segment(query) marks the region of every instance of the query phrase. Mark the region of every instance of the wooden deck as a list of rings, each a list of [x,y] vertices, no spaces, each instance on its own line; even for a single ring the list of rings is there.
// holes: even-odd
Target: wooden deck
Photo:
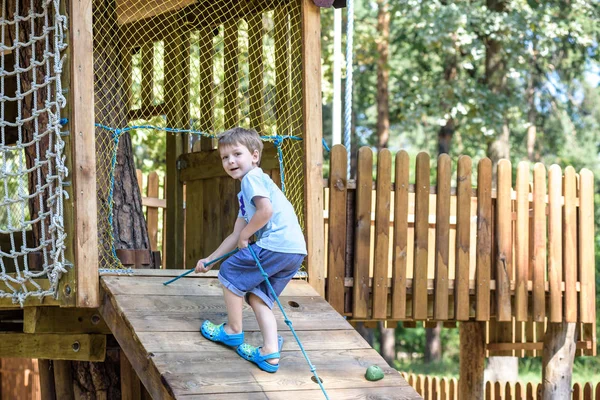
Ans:
[[[324,398],[317,384],[311,380],[312,375],[293,336],[284,322],[279,309],[275,311],[279,324],[280,334],[285,337],[280,370],[275,374],[264,373],[254,365],[240,358],[233,349],[205,340],[198,331],[201,323],[205,318],[218,323],[226,320],[226,312],[219,283],[214,274],[202,277],[186,277],[168,286],[161,283],[183,271],[177,270],[137,270],[134,276],[102,276],[101,283],[103,294],[101,313],[148,392],[156,399],[182,398],[187,399],[313,399]],[[304,281],[294,280],[282,295],[281,300],[331,399],[416,399],[420,398],[395,369],[390,368],[380,355],[322,298]],[[244,311],[244,328],[248,343],[259,344],[260,332],[251,310],[248,306]],[[379,366],[385,371],[385,378],[376,382],[368,382],[364,377],[367,367],[374,364]]]

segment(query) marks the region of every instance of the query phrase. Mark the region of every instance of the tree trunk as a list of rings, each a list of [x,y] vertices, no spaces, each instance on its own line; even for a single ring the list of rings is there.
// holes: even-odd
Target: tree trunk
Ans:
[[[487,85],[491,92],[499,95],[503,94],[506,89],[506,61],[502,52],[502,43],[498,40],[488,36],[485,40],[486,46],[485,77]],[[500,124],[496,128],[496,139],[489,143],[488,148],[488,157],[491,159],[494,173],[493,178],[495,183],[497,166],[498,161],[503,158],[509,158],[510,154],[510,132],[507,119],[504,117]],[[487,0],[487,7],[492,11],[500,13],[506,12],[507,0]]]
[[[389,50],[390,20],[389,6],[387,0],[377,0],[378,10],[378,20],[377,25],[378,29],[377,52],[379,56],[377,64],[377,135],[378,141],[377,145],[378,149],[387,148],[389,139],[389,129],[390,125],[389,118],[389,68],[388,64]]]
[[[96,110],[96,120],[112,128],[122,128],[128,126],[127,113],[129,106],[127,88],[119,45],[115,40],[118,36],[114,0],[94,0],[94,25],[103,30],[94,34],[95,106]],[[113,211],[113,233],[116,249],[151,249],[146,225],[142,209],[141,195],[137,181],[130,136],[127,132],[120,137],[114,176]],[[109,130],[96,129],[98,164],[105,167],[98,170],[99,181],[108,182],[108,167],[111,163],[113,141]],[[108,201],[109,184],[99,184],[99,202],[103,204]],[[105,243],[111,241],[106,232],[101,232],[105,236],[100,238]],[[98,217],[105,219],[105,214]]]
[[[394,366],[394,362],[396,358],[396,353],[395,328],[386,328],[385,323],[386,322],[380,321],[378,325],[380,336],[380,352],[383,357],[388,364],[392,367]]]
[[[542,382],[542,398],[545,400],[558,399],[570,399],[572,392],[572,374],[577,338],[577,323],[549,323],[546,332],[544,336]]]
[[[442,357],[442,353],[441,332],[442,325],[439,321],[435,328],[426,328],[426,341],[424,358],[426,363],[436,362],[441,361]]]

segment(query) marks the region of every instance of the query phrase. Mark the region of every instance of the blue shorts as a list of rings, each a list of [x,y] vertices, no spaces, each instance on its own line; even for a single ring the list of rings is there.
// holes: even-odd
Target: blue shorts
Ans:
[[[262,299],[269,308],[273,307],[275,300],[249,249],[245,248],[233,255],[223,262],[218,274],[218,278],[222,285],[238,296],[244,297],[248,303],[248,297],[251,292]],[[264,249],[255,244],[250,244],[267,275],[275,293],[279,296],[285,287],[294,276],[300,267],[305,255],[275,252]]]

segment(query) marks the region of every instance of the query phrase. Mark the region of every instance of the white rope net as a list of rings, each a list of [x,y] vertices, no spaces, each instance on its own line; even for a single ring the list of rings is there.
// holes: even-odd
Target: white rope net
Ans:
[[[12,299],[13,303],[23,304],[28,297],[42,298],[56,294],[59,279],[69,265],[64,254],[66,236],[63,223],[63,201],[68,197],[64,188],[67,175],[64,152],[65,143],[61,136],[61,110],[66,103],[61,84],[61,74],[63,66],[62,52],[66,49],[65,35],[67,27],[67,17],[61,13],[60,0],[2,0],[0,27],[0,226],[0,297]]]

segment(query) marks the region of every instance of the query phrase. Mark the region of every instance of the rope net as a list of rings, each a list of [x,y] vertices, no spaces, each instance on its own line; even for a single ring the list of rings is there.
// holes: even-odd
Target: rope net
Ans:
[[[64,39],[67,21],[61,10],[59,0],[3,0],[0,23],[0,214],[0,297],[11,298],[13,302],[23,304],[28,297],[40,298],[56,294],[59,279],[69,265],[64,254],[66,236],[63,223],[63,202],[67,196],[64,187],[67,174],[64,153],[65,144],[61,135],[61,111],[66,104],[61,85],[62,63],[61,54],[67,48]]]
[[[115,129],[145,125],[168,129],[156,129],[152,135],[171,135],[173,130],[193,130],[211,137],[227,129],[238,126],[254,129],[264,136],[301,136],[302,106],[300,2],[276,0],[229,0],[205,1],[185,0],[118,0],[114,1],[94,1],[94,51],[96,122],[110,129],[98,127],[96,131],[97,155],[99,252],[101,268],[121,267],[114,253],[116,233],[107,216],[113,213],[112,185],[115,144]],[[299,219],[303,221],[302,142],[297,140],[282,140],[281,147],[285,169],[286,194],[296,209]],[[188,135],[186,152],[190,150],[198,135]],[[214,140],[205,137],[203,149],[214,148]],[[135,128],[129,132],[118,131],[118,135],[137,134]],[[117,157],[115,168],[123,161]]]

